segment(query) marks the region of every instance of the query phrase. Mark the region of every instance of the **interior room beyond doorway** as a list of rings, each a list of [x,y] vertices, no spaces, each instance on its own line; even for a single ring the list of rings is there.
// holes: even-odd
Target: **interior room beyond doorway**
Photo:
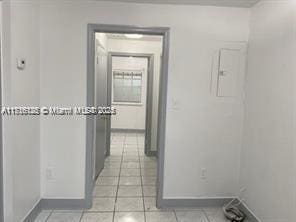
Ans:
[[[93,210],[100,208],[103,202],[110,202],[110,206],[107,210],[123,211],[130,210],[137,212],[156,208],[157,184],[157,138],[160,83],[163,41],[162,36],[142,35],[136,34],[96,33],[95,38],[96,43],[95,79],[95,96],[96,106],[106,105],[116,109],[116,114],[109,117],[96,117],[96,134],[94,150],[94,177]],[[131,200],[134,204],[130,205]],[[133,209],[125,209],[127,207]]]

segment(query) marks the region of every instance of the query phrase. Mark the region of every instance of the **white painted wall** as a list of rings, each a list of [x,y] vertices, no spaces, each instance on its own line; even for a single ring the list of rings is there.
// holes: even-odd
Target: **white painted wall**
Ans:
[[[3,65],[2,82],[3,102],[5,106],[39,106],[39,86],[40,82],[39,75],[39,5],[38,1],[11,1],[5,0],[3,3],[3,31],[2,35],[3,55]],[[22,221],[27,214],[40,199],[40,117],[4,117],[3,132],[4,166],[4,176],[5,222],[17,222]],[[26,58],[27,64],[26,69],[22,71],[16,70],[16,57]]]
[[[3,47],[3,105],[39,105],[39,80],[41,85],[41,105],[85,105],[86,98],[86,24],[90,22],[152,26],[171,26],[168,104],[167,122],[164,197],[170,198],[218,197],[236,195],[239,186],[247,188],[244,198],[247,204],[263,222],[293,221],[293,210],[295,206],[295,117],[295,45],[295,3],[291,1],[263,1],[252,10],[251,33],[249,52],[248,74],[246,80],[246,109],[243,149],[240,154],[243,107],[241,98],[243,71],[239,77],[239,89],[235,98],[216,98],[210,89],[212,57],[216,55],[218,49],[226,45],[241,48],[248,39],[248,29],[249,9],[244,9],[189,6],[163,6],[105,3],[78,1],[73,2],[61,1],[42,1],[41,10],[41,79],[39,79],[39,41],[38,6],[33,2],[12,1],[4,0],[3,5],[2,43]],[[52,198],[80,198],[84,196],[85,137],[85,118],[79,117],[43,118],[41,122],[42,168],[42,196]],[[39,199],[39,117],[32,118],[5,118],[3,124],[4,168],[5,222],[20,221]],[[15,69],[15,59],[19,56],[25,57],[28,63],[27,69],[21,72]],[[47,167],[53,167],[55,180],[48,182],[44,176]],[[200,180],[200,168],[207,168],[208,180]],[[240,185],[238,183],[238,168],[241,167]],[[226,43],[232,41],[241,41],[242,43]]]
[[[1,138],[0,159],[1,157],[0,164],[1,164],[0,169],[1,170],[0,175],[0,190],[1,188],[0,195],[0,200],[1,204],[0,211],[0,218],[3,218],[4,216],[3,210],[4,206],[3,207],[4,202],[3,191],[4,187],[3,186],[3,164],[2,147],[2,116],[1,118]],[[0,2],[0,72],[2,78],[2,75],[2,59],[3,61],[2,54],[2,34],[2,2]],[[1,97],[1,104],[2,102],[2,96]],[[1,95],[2,95],[2,91],[1,90]],[[2,79],[1,77],[1,81]],[[2,90],[2,87],[1,88]],[[1,105],[2,107],[2,104]]]
[[[248,63],[248,71],[246,79],[246,99],[244,137],[243,148],[241,158],[241,169],[240,186],[247,189],[242,197],[244,198],[249,208],[264,222],[282,222],[295,221],[295,171],[296,173],[295,164],[296,159],[295,152],[295,78],[296,66],[295,62],[296,54],[296,40],[295,36],[296,14],[296,2],[292,0],[285,1],[264,1],[259,3],[252,9]]]
[[[162,49],[162,41],[131,40],[109,39],[108,50],[112,52],[120,52],[139,53],[152,54],[154,55],[153,86],[153,99],[152,110],[153,108],[152,117],[152,133],[151,146],[151,150],[157,150],[157,133],[158,111],[158,106],[159,86],[160,72],[160,68]],[[145,129],[145,125],[144,127],[143,129]]]
[[[132,104],[112,103],[112,106],[117,110],[117,114],[111,117],[111,129],[126,129],[145,130],[146,107],[147,85],[147,76],[148,62],[147,58],[120,57],[115,57],[115,55],[112,59],[112,71],[117,70],[117,71],[122,70],[133,70],[142,72],[142,84],[141,103],[136,105]],[[113,84],[112,86],[112,102],[113,100]],[[113,82],[113,75],[112,77],[112,84]],[[109,44],[110,47],[110,41]]]
[[[4,214],[5,220],[9,221],[9,222],[13,221],[13,168],[12,155],[13,151],[11,147],[12,147],[12,142],[11,138],[12,134],[10,128],[10,124],[9,120],[1,117],[3,120],[3,167],[4,205]],[[10,28],[10,1],[2,1],[2,30],[1,36],[2,44],[2,70],[1,74],[2,80],[1,79],[2,87],[2,103],[7,106],[10,104],[11,90],[11,81],[10,77],[11,61],[11,47],[11,43],[10,35],[11,37]]]
[[[237,190],[243,107],[240,96],[234,99],[219,99],[210,94],[211,71],[212,57],[225,42],[234,41],[248,41],[249,9],[194,6],[179,6],[119,3],[88,1],[55,1],[43,0],[41,6],[41,105],[59,105],[63,106],[86,105],[86,51],[87,23],[102,23],[147,26],[166,26],[171,28],[168,92],[168,101],[165,152],[164,193],[165,198],[218,197],[235,195]],[[52,181],[42,180],[43,188],[43,197],[56,198],[80,198],[84,197],[85,161],[85,135],[85,118],[84,117],[41,118],[41,137],[43,165],[42,172],[44,176],[46,167],[54,166],[56,179]],[[200,180],[200,169],[203,167],[207,168],[208,180]],[[172,105],[173,100],[177,101],[178,107]]]

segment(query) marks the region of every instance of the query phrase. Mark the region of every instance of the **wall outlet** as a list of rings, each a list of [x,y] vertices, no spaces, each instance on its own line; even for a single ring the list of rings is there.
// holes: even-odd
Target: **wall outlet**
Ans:
[[[207,179],[207,169],[205,168],[201,168],[201,179],[204,179],[202,180]]]

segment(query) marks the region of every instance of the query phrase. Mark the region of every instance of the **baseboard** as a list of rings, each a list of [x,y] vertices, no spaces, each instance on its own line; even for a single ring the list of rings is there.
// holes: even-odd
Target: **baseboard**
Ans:
[[[243,203],[241,203],[239,207],[245,214],[247,216],[248,222],[261,222],[261,221],[247,206]]]
[[[160,200],[157,202],[157,206],[160,208],[194,208],[213,207],[221,207],[232,200],[234,198],[202,198],[200,199],[164,199]]]
[[[158,208],[164,208],[162,209],[171,208],[196,208],[217,207],[221,207],[230,202],[231,200],[235,199],[239,200],[235,197],[229,197],[225,198],[212,198],[192,199],[164,199],[158,200],[157,204]],[[261,222],[261,221],[244,203],[242,203],[239,208],[246,214],[248,221],[249,222]]]
[[[41,199],[34,207],[28,215],[23,221],[24,222],[34,222],[37,217],[42,210],[54,210],[52,209],[61,210],[78,210],[89,209],[91,208],[91,204],[84,199]]]
[[[50,209],[68,210],[83,209],[90,209],[91,207],[91,203],[90,203],[84,199],[42,199],[41,202],[41,206],[43,210]]]
[[[39,213],[43,210],[51,210],[55,209],[62,210],[76,210],[91,209],[91,204],[84,199],[41,199],[35,206],[24,220],[24,222],[34,222]],[[230,197],[228,198],[212,198],[190,199],[164,199],[158,200],[157,204],[158,208],[194,208],[217,207],[221,207],[229,202],[236,197]],[[246,215],[249,222],[262,222],[243,202],[240,206],[240,208]]]
[[[145,129],[120,129],[114,128],[110,130],[112,131],[110,132],[119,133],[145,133]]]
[[[42,210],[41,201],[41,200],[37,202],[37,203],[25,218],[23,221],[24,222],[34,222],[37,217]]]

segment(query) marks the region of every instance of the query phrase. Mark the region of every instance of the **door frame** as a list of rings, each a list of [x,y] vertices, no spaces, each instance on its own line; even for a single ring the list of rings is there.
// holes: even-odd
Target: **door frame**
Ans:
[[[153,90],[154,68],[154,54],[149,53],[140,53],[118,52],[109,52],[108,55],[108,89],[107,87],[108,95],[108,106],[112,106],[112,57],[127,57],[146,58],[148,59],[147,78],[146,104],[145,125],[145,154],[148,156],[155,156],[155,153],[151,151],[151,141],[146,138],[151,138],[152,126],[152,118]],[[111,148],[110,142],[111,128],[111,118],[108,119],[108,123],[107,134],[109,135],[107,139],[109,139],[107,143],[107,154],[109,157]]]
[[[2,116],[1,114],[0,121],[0,221],[4,221],[4,188],[3,169],[3,161],[4,163],[3,154],[3,146],[2,137],[3,129],[2,120]],[[2,41],[1,30],[0,33],[0,102],[2,108],[2,106],[2,66]]]
[[[94,106],[94,78],[95,72],[94,68],[95,56],[95,33],[99,32],[108,33],[135,33],[147,35],[159,35],[163,37],[163,48],[162,67],[162,71],[160,76],[159,93],[158,122],[157,143],[158,150],[157,187],[157,206],[161,208],[163,204],[164,166],[165,150],[166,115],[167,99],[168,66],[169,58],[169,44],[170,28],[166,27],[144,27],[134,26],[118,25],[96,24],[88,24],[87,37],[87,106],[91,107]],[[92,192],[94,187],[93,178],[93,150],[94,128],[94,116],[90,115],[86,115],[86,149],[85,182],[85,203],[89,209],[92,205]]]

